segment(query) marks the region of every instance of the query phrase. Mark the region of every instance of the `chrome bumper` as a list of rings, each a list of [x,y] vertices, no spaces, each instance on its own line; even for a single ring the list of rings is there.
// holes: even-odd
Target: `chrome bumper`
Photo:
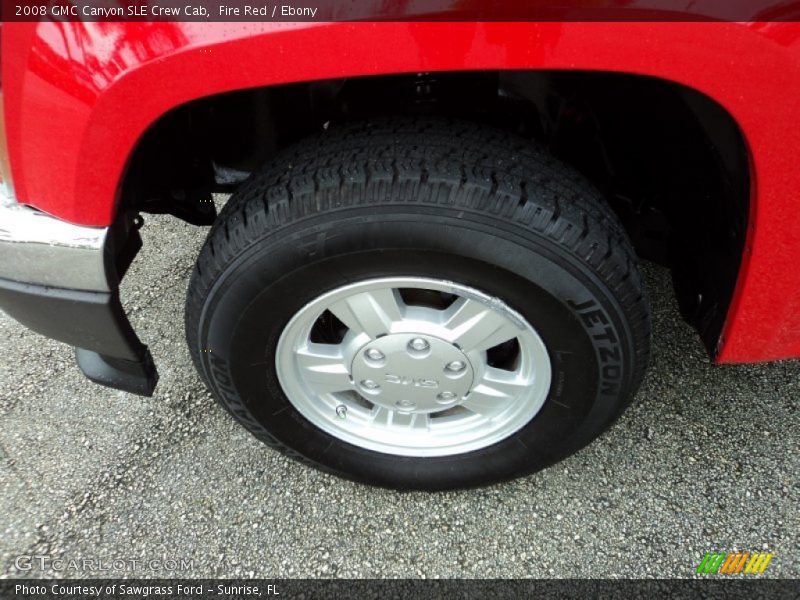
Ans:
[[[30,207],[17,203],[0,192],[0,278],[26,283],[58,288],[92,291],[112,291],[111,266],[113,262],[107,250],[109,228],[74,225],[57,219]]]
[[[147,347],[141,342],[132,328],[120,302],[118,283],[129,261],[140,247],[141,241],[135,228],[120,233],[120,227],[88,227],[70,224],[0,196],[0,309],[32,330],[75,347],[78,364],[86,376],[97,383],[142,395],[152,395],[158,375]]]

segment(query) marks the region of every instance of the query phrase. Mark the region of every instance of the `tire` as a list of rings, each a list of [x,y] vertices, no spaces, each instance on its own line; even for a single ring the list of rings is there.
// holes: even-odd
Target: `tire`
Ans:
[[[356,124],[328,131],[287,149],[243,184],[226,205],[202,249],[188,291],[186,314],[187,341],[196,367],[220,403],[247,429],[267,444],[307,464],[350,479],[393,488],[435,490],[485,485],[535,472],[582,448],[608,428],[628,405],[641,382],[649,354],[650,318],[636,257],[616,217],[599,194],[581,176],[534,143],[494,129],[458,121],[398,118]],[[362,289],[399,302],[406,320],[412,312],[433,327],[467,305],[487,316],[481,328],[494,332],[492,319],[512,321],[513,336],[498,346],[461,348],[450,329],[419,341],[399,337],[394,324],[361,326],[359,322],[394,311],[343,313],[341,307],[364,299]],[[338,343],[356,390],[328,393],[329,382],[315,379],[325,369],[307,366],[292,335],[306,335],[313,343]],[[480,396],[477,385],[500,367],[513,380],[491,408],[465,408]],[[433,374],[438,361],[469,371],[475,389],[450,391],[446,387],[463,383]],[[390,363],[378,369],[376,381],[356,374],[366,368],[366,340]],[[432,354],[405,373],[413,342]],[[451,412],[433,412],[430,402],[459,397]]]

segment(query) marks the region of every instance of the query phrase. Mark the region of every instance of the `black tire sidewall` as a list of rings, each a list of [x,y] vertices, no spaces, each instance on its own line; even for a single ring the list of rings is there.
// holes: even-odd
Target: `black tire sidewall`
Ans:
[[[594,273],[556,243],[512,223],[462,211],[382,205],[313,216],[293,222],[256,243],[236,257],[211,288],[203,308],[198,339],[204,374],[224,406],[257,437],[294,457],[349,478],[397,488],[438,489],[479,485],[504,480],[540,469],[567,456],[599,435],[624,409],[632,384],[633,340],[618,303]],[[356,281],[389,276],[412,276],[451,280],[500,298],[524,316],[544,341],[551,359],[552,383],[547,400],[535,418],[508,439],[477,451],[447,457],[413,458],[378,453],[343,442],[312,425],[292,405],[279,385],[274,359],[277,342],[286,324],[303,306],[325,292]]]

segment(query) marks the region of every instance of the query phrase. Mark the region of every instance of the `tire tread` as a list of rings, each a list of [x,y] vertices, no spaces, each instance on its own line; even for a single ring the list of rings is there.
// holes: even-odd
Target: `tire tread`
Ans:
[[[617,299],[632,331],[634,353],[631,392],[638,388],[649,360],[650,315],[645,289],[635,253],[619,220],[599,193],[578,172],[556,160],[539,144],[487,126],[449,119],[399,117],[351,124],[325,131],[285,149],[242,184],[220,213],[200,254],[188,289],[186,309],[186,333],[191,354],[199,373],[203,374],[198,336],[203,305],[212,286],[235,257],[267,236],[280,235],[280,228],[320,212],[334,213],[350,207],[383,204],[419,204],[449,207],[516,224],[547,237],[590,267]]]

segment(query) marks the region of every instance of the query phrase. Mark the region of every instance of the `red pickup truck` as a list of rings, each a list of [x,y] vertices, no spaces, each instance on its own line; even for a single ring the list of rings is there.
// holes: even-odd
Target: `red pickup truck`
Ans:
[[[800,24],[775,18],[784,3],[752,2],[760,11],[734,21],[657,20],[497,22],[396,21],[376,12],[371,22],[84,22],[53,19],[3,24],[0,237],[0,308],[30,328],[75,347],[78,365],[90,380],[136,394],[152,395],[158,377],[153,358],[127,321],[118,284],[141,246],[142,213],[166,213],[210,230],[186,293],[186,338],[198,372],[224,407],[262,441],[314,466],[357,480],[401,488],[439,489],[484,484],[526,474],[558,461],[593,440],[620,415],[638,388],[649,359],[649,304],[638,266],[645,259],[670,267],[683,316],[696,327],[713,360],[721,363],[800,358],[800,93]],[[218,215],[211,194],[232,193]]]

